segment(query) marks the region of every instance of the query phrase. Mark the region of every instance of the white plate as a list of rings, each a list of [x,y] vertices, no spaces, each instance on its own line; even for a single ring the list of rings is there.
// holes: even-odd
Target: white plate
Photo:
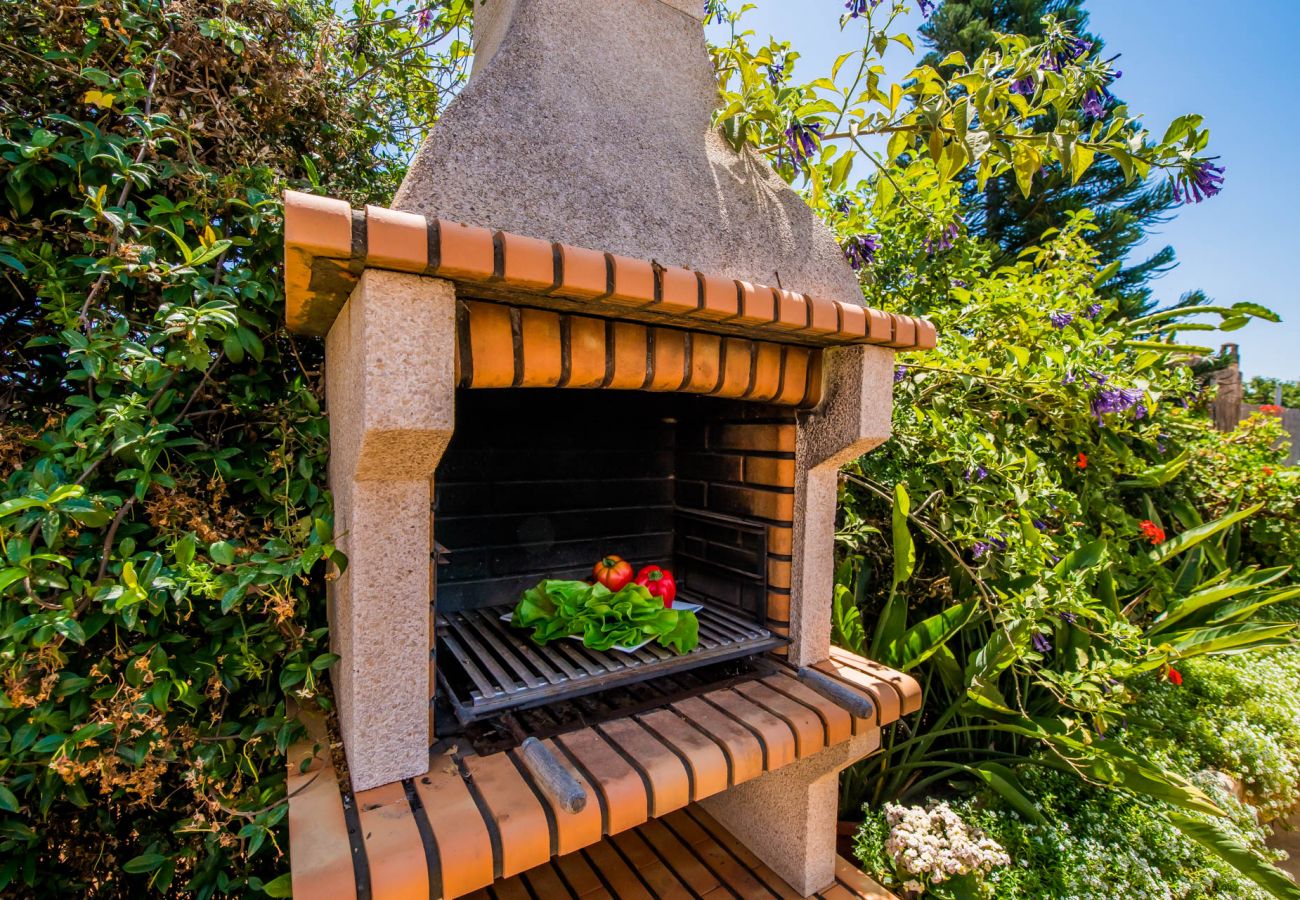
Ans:
[[[680,600],[674,600],[672,610],[697,613],[705,607],[701,604]],[[655,638],[650,638],[634,646],[615,645],[610,649],[625,653],[631,653],[642,648],[652,642]],[[509,624],[513,618],[513,610],[500,616],[500,620]],[[583,637],[570,634],[567,638],[574,641],[583,642]]]

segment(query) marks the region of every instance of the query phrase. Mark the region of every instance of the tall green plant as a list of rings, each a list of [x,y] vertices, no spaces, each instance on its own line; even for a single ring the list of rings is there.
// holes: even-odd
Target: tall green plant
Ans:
[[[1258,567],[1240,556],[1240,538],[1263,504],[1221,511],[1183,488],[1197,442],[1210,439],[1209,423],[1183,409],[1198,388],[1189,366],[1170,363],[1182,351],[1142,339],[1144,324],[1087,317],[1096,278],[1076,229],[1088,227],[1085,217],[1015,266],[994,269],[960,289],[965,305],[931,310],[947,338],[938,351],[901,369],[894,439],[846,473],[836,616],[837,635],[868,634],[857,646],[922,680],[925,706],[845,783],[855,802],[910,801],[972,781],[995,793],[1032,821],[1041,815],[1020,783],[1026,766],[1070,771],[1089,783],[1141,793],[1199,815],[1217,815],[1216,805],[1182,775],[1153,765],[1127,746],[1123,724],[1133,697],[1129,685],[1142,673],[1161,672],[1177,680],[1180,661],[1203,655],[1246,652],[1292,642],[1296,623],[1287,616],[1269,620],[1270,609],[1300,596],[1288,566]],[[1214,827],[1171,816],[1195,841],[1212,842]],[[1277,884],[1261,859],[1247,876]],[[1225,841],[1224,858],[1234,866],[1244,857]]]

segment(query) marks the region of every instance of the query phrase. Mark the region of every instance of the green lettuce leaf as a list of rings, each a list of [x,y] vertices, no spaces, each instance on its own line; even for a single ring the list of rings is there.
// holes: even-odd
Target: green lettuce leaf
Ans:
[[[643,586],[629,585],[616,593],[599,584],[593,585],[578,581],[546,580],[524,592],[517,604],[511,621],[513,626],[532,629],[532,640],[540,645],[572,636],[580,636],[588,648],[604,651],[617,646],[634,646],[650,638],[679,654],[688,653],[698,645],[698,621],[694,613],[667,608]]]

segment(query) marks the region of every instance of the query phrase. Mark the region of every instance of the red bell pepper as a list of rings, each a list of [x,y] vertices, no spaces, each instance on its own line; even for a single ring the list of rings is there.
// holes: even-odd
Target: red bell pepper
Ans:
[[[650,565],[644,567],[637,575],[635,583],[645,587],[651,595],[660,598],[666,608],[671,608],[676,595],[676,588],[675,581],[671,572],[656,565]]]

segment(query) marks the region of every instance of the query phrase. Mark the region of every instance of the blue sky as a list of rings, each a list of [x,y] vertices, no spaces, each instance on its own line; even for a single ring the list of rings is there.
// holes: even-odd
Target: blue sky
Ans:
[[[1105,39],[1107,55],[1120,54],[1123,76],[1115,90],[1157,135],[1177,115],[1193,112],[1203,115],[1212,132],[1211,147],[1227,170],[1224,193],[1202,204],[1182,208],[1172,221],[1160,227],[1140,253],[1170,243],[1177,251],[1179,266],[1154,284],[1157,299],[1166,303],[1197,287],[1222,303],[1251,299],[1282,314],[1283,324],[1255,323],[1230,334],[1196,333],[1199,342],[1238,342],[1245,374],[1300,379],[1300,231],[1295,224],[1300,198],[1300,111],[1292,98],[1293,58],[1300,36],[1300,0],[1242,0],[1228,5],[1219,0],[1089,0],[1090,30]],[[836,55],[854,47],[860,32],[851,25],[842,35],[838,28],[839,0],[760,0],[745,22],[761,39],[771,35],[790,42],[803,56],[797,70],[802,80],[827,74]],[[904,74],[913,60],[905,50],[893,51],[887,61],[892,72]],[[712,39],[725,40],[718,26],[710,26]],[[913,28],[922,20],[913,14]]]

